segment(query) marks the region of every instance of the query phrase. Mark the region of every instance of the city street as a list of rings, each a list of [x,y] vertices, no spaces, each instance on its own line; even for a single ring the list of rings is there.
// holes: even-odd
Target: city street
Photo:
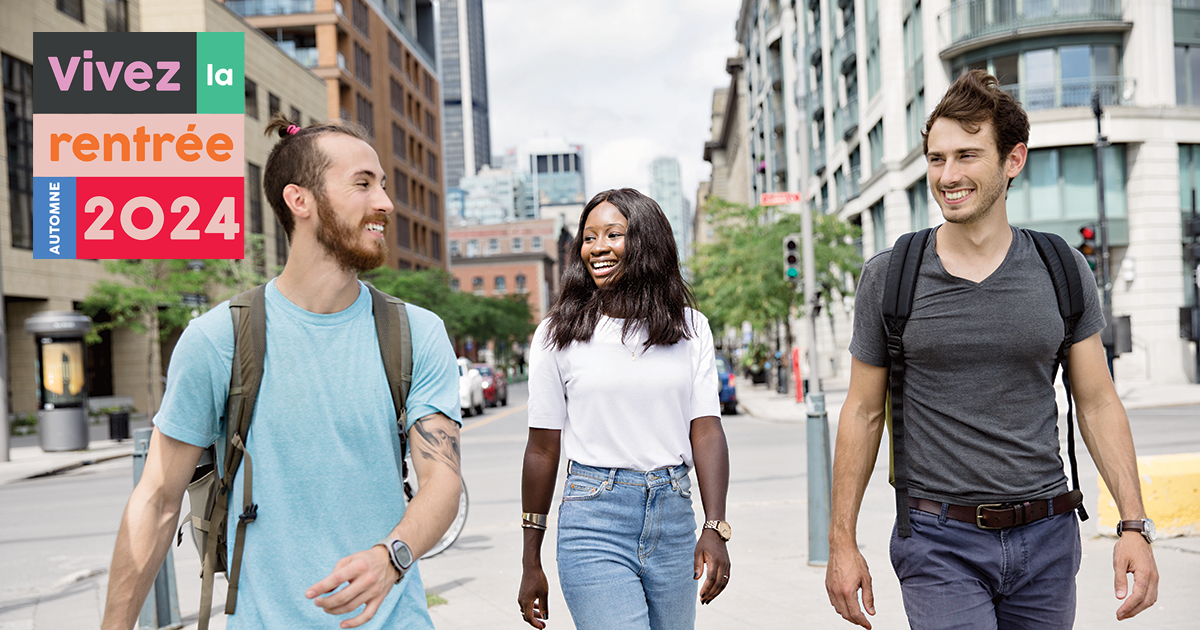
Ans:
[[[738,393],[746,406],[796,411],[793,419],[778,411],[770,417],[727,416],[724,422],[730,445],[731,467],[728,518],[733,527],[731,581],[728,590],[711,605],[699,607],[696,628],[851,628],[830,608],[823,588],[824,568],[807,566],[806,495],[803,407],[769,391],[743,384]],[[107,570],[120,515],[132,483],[131,458],[120,458],[55,476],[0,484],[0,630],[43,628],[81,630],[98,626],[107,582]],[[462,438],[464,473],[471,497],[468,523],[459,541],[442,555],[419,563],[426,588],[448,601],[430,610],[438,629],[523,629],[515,600],[520,576],[520,469],[525,440],[525,385],[513,385],[509,404],[467,421]],[[1095,518],[1084,524],[1084,556],[1079,578],[1078,628],[1181,628],[1194,623],[1194,613],[1186,608],[1200,582],[1200,538],[1166,539],[1155,545],[1162,580],[1159,604],[1131,621],[1116,623],[1111,570],[1112,538],[1096,536]],[[876,628],[906,628],[898,584],[886,558],[893,504],[883,455],[867,492],[859,527],[859,543],[873,571],[878,615],[872,620]],[[1198,406],[1131,410],[1132,423],[1141,455],[1200,451]],[[188,537],[174,552],[181,612],[187,627],[194,627],[199,596],[199,564]],[[570,629],[574,627],[556,584],[553,537],[554,512],[543,558],[552,585],[549,628]],[[1085,494],[1095,504],[1095,469],[1085,455],[1080,458]],[[219,612],[224,598],[224,582],[218,578],[214,606]],[[224,618],[216,615],[212,628],[224,628]]]

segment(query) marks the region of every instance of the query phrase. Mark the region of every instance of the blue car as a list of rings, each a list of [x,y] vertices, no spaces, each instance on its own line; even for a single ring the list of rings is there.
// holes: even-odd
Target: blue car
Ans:
[[[728,415],[737,415],[736,375],[733,372],[731,363],[724,356],[718,355],[715,357],[717,366],[719,389],[719,396],[723,414]]]

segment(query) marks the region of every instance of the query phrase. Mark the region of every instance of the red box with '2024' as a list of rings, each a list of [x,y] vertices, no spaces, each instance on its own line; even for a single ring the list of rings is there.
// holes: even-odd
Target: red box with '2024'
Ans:
[[[244,179],[239,177],[103,178],[80,177],[76,181],[76,258],[82,259],[242,259],[244,255]]]

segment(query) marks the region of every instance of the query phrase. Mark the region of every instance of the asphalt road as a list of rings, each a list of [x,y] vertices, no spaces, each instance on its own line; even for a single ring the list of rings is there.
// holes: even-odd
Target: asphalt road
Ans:
[[[742,415],[724,419],[732,456],[728,516],[733,528],[731,585],[724,595],[698,612],[697,628],[850,628],[829,608],[823,587],[823,569],[807,566],[806,491],[803,423],[765,421]],[[0,486],[0,630],[43,628],[97,628],[107,582],[107,570],[119,519],[133,482],[130,458],[80,468],[62,475]],[[526,435],[525,387],[513,386],[508,407],[489,409],[484,416],[467,419],[462,440],[464,476],[470,491],[470,514],[463,535],[451,549],[420,564],[426,588],[449,601],[430,610],[439,630],[464,628],[523,629],[515,601],[520,575],[520,470]],[[1163,628],[1198,627],[1189,607],[1200,579],[1200,552],[1165,540],[1155,547],[1164,581],[1159,605],[1139,618],[1118,625],[1111,617],[1117,606],[1111,594],[1111,539],[1096,539],[1084,525],[1085,557],[1080,576],[1080,628]],[[906,627],[898,587],[886,560],[887,534],[891,527],[890,496],[883,459],[883,482],[873,478],[860,521],[860,543],[873,571],[879,615],[873,620],[877,628]],[[1139,455],[1200,451],[1200,406],[1138,410],[1130,413]],[[186,546],[175,553],[181,607],[185,620],[193,622],[198,598],[198,560]],[[551,586],[551,629],[574,628],[557,587],[551,536],[543,551]],[[1084,488],[1095,500],[1095,471],[1080,444]],[[215,609],[221,606],[223,586],[218,584]],[[213,630],[225,626],[218,616]]]

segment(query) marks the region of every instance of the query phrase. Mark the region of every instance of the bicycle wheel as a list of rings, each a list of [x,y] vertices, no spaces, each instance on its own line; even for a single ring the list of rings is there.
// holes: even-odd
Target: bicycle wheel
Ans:
[[[464,480],[462,487],[457,514],[447,530],[440,540],[427,552],[421,558],[426,559],[435,556],[453,545],[460,535],[465,526],[468,512],[468,506],[469,502],[467,488]]]

